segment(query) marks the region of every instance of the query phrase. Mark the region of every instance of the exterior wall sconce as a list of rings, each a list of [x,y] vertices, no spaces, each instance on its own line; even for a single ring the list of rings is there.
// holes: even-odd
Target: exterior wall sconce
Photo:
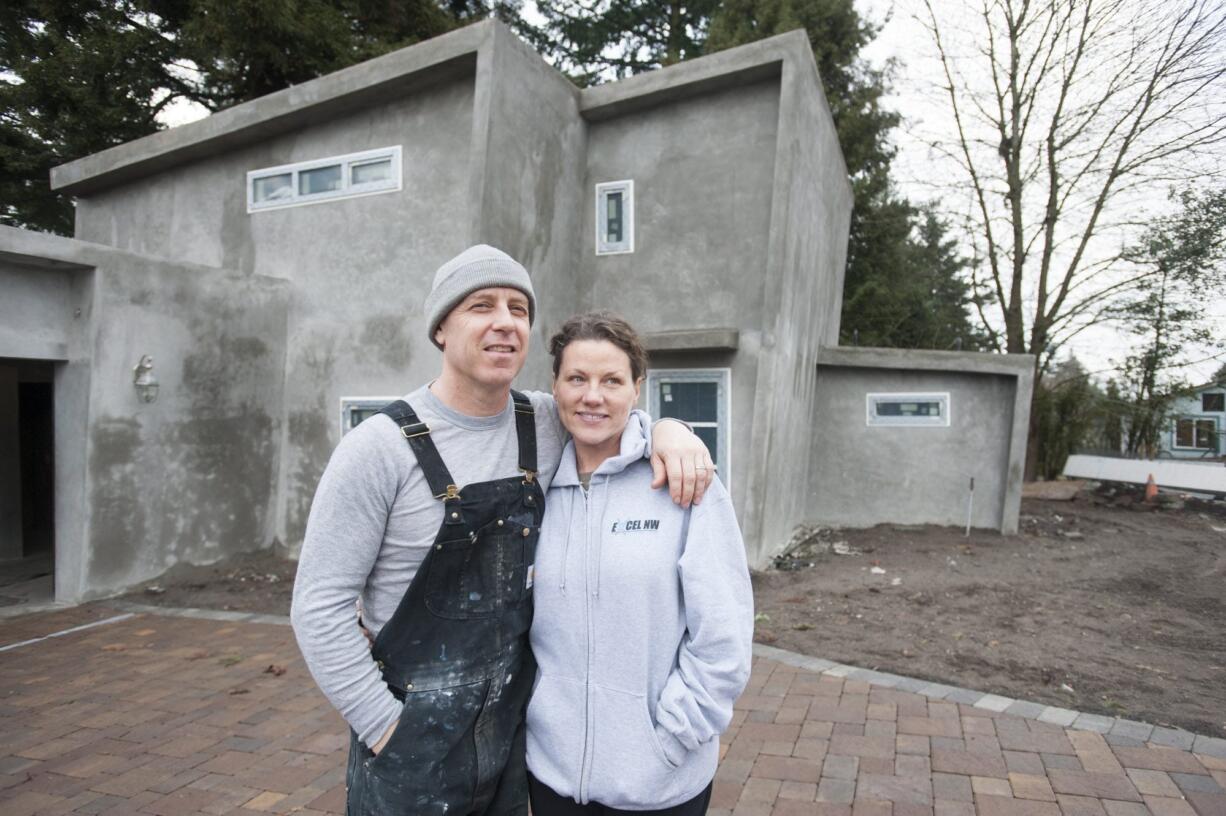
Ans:
[[[146,403],[151,403],[156,400],[160,384],[153,372],[153,359],[147,355],[143,355],[138,363],[134,368],[134,375],[133,384],[141,400]]]

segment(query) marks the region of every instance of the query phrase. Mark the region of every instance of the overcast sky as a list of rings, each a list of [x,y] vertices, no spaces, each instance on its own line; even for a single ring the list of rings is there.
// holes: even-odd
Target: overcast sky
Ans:
[[[953,122],[943,105],[933,103],[933,98],[919,91],[937,68],[927,32],[913,17],[923,8],[920,0],[856,0],[858,7],[867,18],[883,26],[878,38],[865,52],[866,59],[881,67],[891,58],[898,61],[895,84],[896,93],[888,103],[904,117],[904,124],[894,135],[900,153],[895,165],[895,177],[904,193],[917,202],[932,200],[935,194],[930,185],[940,166],[930,150],[916,134],[953,133]],[[1112,327],[1102,326],[1087,330],[1070,341],[1065,350],[1074,354],[1090,371],[1103,371],[1106,375],[1126,353],[1130,337]],[[1197,383],[1207,381],[1226,358],[1226,348],[1190,348],[1183,362],[1216,357],[1187,367],[1187,378]],[[1169,211],[1166,188],[1157,187],[1133,202],[1137,210],[1152,215]],[[1226,326],[1226,293],[1218,293],[1209,310],[1215,319]],[[938,7],[944,13],[958,4],[956,0],[938,0]]]

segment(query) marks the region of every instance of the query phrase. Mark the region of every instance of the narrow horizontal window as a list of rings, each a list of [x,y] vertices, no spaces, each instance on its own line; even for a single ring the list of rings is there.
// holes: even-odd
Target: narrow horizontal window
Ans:
[[[364,152],[325,158],[247,172],[248,212],[266,209],[275,209],[363,195],[401,190],[401,146],[394,146]]]
[[[1226,408],[1226,393],[1206,393],[1202,395],[1202,411],[1207,412],[1223,412]]]
[[[936,393],[871,393],[867,395],[867,425],[874,426],[948,427],[950,423],[950,394],[943,392]]]
[[[634,191],[632,179],[621,181],[596,184],[595,218],[596,224],[596,255],[629,253],[634,251]]]

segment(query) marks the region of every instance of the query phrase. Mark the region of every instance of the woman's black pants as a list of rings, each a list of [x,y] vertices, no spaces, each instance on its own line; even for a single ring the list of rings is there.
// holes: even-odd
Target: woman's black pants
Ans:
[[[703,816],[707,811],[712,789],[711,784],[691,800],[671,808],[655,810],[621,810],[605,806],[595,802],[583,806],[568,797],[562,796],[529,774],[528,779],[532,816]]]

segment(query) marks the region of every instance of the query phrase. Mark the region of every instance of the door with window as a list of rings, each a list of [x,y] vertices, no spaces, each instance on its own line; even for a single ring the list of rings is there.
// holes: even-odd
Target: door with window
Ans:
[[[654,418],[675,418],[687,422],[707,446],[718,468],[721,479],[725,486],[729,486],[731,472],[729,439],[730,415],[730,369],[675,369],[649,370],[647,380],[648,410]]]

